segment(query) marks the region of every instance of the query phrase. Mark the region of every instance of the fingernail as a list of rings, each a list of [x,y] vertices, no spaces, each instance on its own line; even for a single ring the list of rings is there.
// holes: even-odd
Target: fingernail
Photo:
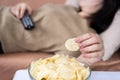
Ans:
[[[83,44],[79,43],[81,44],[79,45],[81,50],[83,48]]]

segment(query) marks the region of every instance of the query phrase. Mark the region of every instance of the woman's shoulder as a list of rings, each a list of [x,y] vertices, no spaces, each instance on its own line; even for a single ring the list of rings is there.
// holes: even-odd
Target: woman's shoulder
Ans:
[[[115,15],[119,15],[120,17],[120,8],[116,13]]]
[[[116,13],[113,20],[112,24],[115,25],[113,24],[120,25],[115,23],[117,22],[118,24],[120,20],[120,8]]]

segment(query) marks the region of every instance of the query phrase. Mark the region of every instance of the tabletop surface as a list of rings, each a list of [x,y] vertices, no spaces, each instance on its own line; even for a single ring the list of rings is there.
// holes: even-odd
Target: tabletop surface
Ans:
[[[120,80],[120,71],[116,72],[117,71],[92,71],[91,75],[90,80]],[[16,72],[14,76],[13,80],[31,80],[28,74],[28,70],[27,69],[25,70],[20,70],[16,71]]]

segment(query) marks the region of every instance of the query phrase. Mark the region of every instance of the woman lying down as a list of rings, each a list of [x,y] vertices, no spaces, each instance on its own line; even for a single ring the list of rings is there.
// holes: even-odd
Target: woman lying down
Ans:
[[[91,9],[86,16],[86,14],[82,16],[78,15],[78,9],[75,8],[71,6],[67,6],[51,4],[45,5],[39,8],[38,10],[34,11],[31,10],[30,6],[24,3],[17,4],[16,6],[10,8],[6,7],[1,8],[0,11],[0,15],[2,16],[0,20],[1,21],[0,28],[0,38],[5,55],[0,56],[1,58],[0,66],[4,67],[3,72],[5,72],[8,74],[13,74],[16,70],[20,69],[27,68],[31,61],[44,56],[50,56],[54,54],[66,54],[77,58],[80,60],[82,60],[90,65],[101,60],[104,54],[104,50],[103,43],[99,36],[97,35],[95,30],[91,28],[91,25],[96,25],[93,23],[97,16],[97,12],[98,12],[103,9],[102,4],[105,2],[101,0],[102,1],[95,2],[95,4],[91,4],[91,7],[97,5],[93,12]],[[31,30],[25,30],[20,20],[23,16],[23,15],[26,10],[27,10],[30,15],[31,15],[32,19],[35,24],[35,28]],[[71,38],[79,45],[79,49],[76,50],[78,51],[70,51],[65,47],[65,43],[68,39],[72,39]],[[96,16],[92,17],[96,12]],[[86,8],[90,8],[90,5],[89,7],[87,6]],[[10,66],[8,68],[7,64],[8,65]],[[5,61],[8,60],[8,62]],[[82,3],[81,6],[82,8]],[[9,53],[11,54],[6,54]]]

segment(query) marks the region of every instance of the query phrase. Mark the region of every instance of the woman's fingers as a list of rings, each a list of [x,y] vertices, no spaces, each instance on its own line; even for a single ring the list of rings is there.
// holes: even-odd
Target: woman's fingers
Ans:
[[[92,33],[87,33],[89,34],[85,34],[75,39],[76,42],[79,43],[80,48],[79,46],[81,54],[80,57],[84,59],[83,60],[87,63],[92,64],[99,61],[99,59],[100,61],[104,54],[104,48],[102,39],[99,37],[99,35]]]
[[[29,15],[31,15],[32,11],[31,7],[28,5],[24,3],[18,6],[20,6],[20,18],[22,18],[25,12],[28,11]]]
[[[85,47],[95,44],[100,44],[102,42],[98,39],[100,38],[94,37],[92,37],[88,39],[83,41],[80,43],[80,47]]]
[[[28,4],[27,9],[30,16],[32,13],[32,9]]]
[[[86,60],[87,62],[86,63],[90,65],[91,65],[99,61],[101,61],[101,59],[95,58],[87,58]]]
[[[86,53],[95,52],[96,51],[100,51],[101,50],[103,46],[100,44],[93,44],[95,45],[91,45],[86,47],[80,47],[80,51]]]
[[[103,43],[101,39],[97,34],[89,33],[87,34],[85,34],[75,39],[76,42],[79,43],[80,49],[81,52],[85,52],[86,53],[91,52],[100,51],[103,47]]]
[[[22,5],[24,6],[18,6],[20,7],[19,10],[20,8],[20,12],[19,15],[20,13],[19,18],[22,18],[23,17],[26,10],[26,6]]]
[[[16,6],[16,10],[15,8],[16,13],[16,17],[20,19],[20,17],[21,7],[20,6]]]
[[[11,8],[11,11],[13,14],[14,15],[18,18],[20,18],[18,19],[22,18],[25,12],[28,11],[28,12],[31,16],[32,11],[31,7],[28,5],[24,3],[19,3],[21,4],[18,4],[15,6]]]
[[[102,52],[103,53],[105,52],[102,50],[100,51],[99,51],[88,53],[82,53],[81,55],[86,58],[96,58],[101,59],[103,56]]]
[[[92,37],[92,34],[91,33],[87,33],[79,37],[75,38],[75,41],[78,43],[82,42],[86,40],[87,40]]]
[[[81,55],[76,59],[79,61],[85,63],[89,65],[91,65],[101,60],[102,59],[94,58],[86,58]]]
[[[15,6],[11,8],[11,11],[15,17],[16,15],[17,19],[19,15],[19,11],[17,6]]]

